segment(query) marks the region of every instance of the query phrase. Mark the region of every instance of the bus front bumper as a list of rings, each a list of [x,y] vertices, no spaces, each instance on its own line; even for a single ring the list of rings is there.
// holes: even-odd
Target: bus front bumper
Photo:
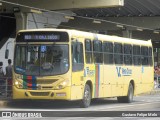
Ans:
[[[64,89],[58,90],[33,90],[23,89],[19,89],[14,86],[13,87],[13,99],[40,99],[53,100],[51,99],[56,100],[70,100],[70,87],[65,87]]]

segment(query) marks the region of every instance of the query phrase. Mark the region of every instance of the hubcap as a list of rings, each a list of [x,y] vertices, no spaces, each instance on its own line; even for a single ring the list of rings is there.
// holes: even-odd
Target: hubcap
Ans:
[[[129,96],[130,101],[132,101],[133,97],[133,88],[131,86]]]
[[[89,91],[90,90],[86,89],[84,94],[84,98],[87,104],[90,102],[90,96]]]

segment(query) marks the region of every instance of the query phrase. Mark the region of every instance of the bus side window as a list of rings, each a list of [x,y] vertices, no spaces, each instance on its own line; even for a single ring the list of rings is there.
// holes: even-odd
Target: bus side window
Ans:
[[[98,63],[103,63],[103,59],[102,48],[102,42],[98,40],[94,40],[93,43],[93,50],[94,58],[94,62],[100,64]]]
[[[152,55],[152,49],[153,48],[149,47],[149,54],[148,59],[150,67],[151,66],[153,66]]]
[[[115,64],[123,64],[123,47],[121,43],[114,43],[114,58]]]
[[[84,59],[83,52],[83,44],[79,42],[72,42],[72,71],[74,71],[74,72],[83,70],[84,66],[84,60],[83,57]]]
[[[18,60],[16,61],[18,66],[24,69],[26,69],[26,56],[27,58],[26,53],[26,46],[20,46],[18,47],[17,45],[17,51],[16,51],[18,54],[18,58],[15,58]]]
[[[113,60],[114,62],[113,57],[113,43],[111,42],[103,42],[103,46],[104,58],[104,64],[113,64]]]
[[[141,65],[141,55],[140,46],[136,45],[134,45],[133,48],[133,61],[134,65]]]
[[[89,63],[87,64],[92,63],[92,47],[91,40],[87,39],[85,41],[85,53],[86,63]]]
[[[148,61],[148,47],[144,46],[142,46],[141,49],[141,55],[142,65],[148,65],[149,64]]]
[[[124,44],[124,64],[127,65],[132,65],[132,45],[128,44]]]

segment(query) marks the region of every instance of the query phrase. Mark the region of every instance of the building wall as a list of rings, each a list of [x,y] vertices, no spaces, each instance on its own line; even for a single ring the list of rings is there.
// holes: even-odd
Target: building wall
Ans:
[[[4,62],[3,63],[3,69],[5,74],[5,68],[8,64],[8,59],[12,59],[10,60],[12,60],[12,64],[13,64],[13,57],[14,51],[13,53],[14,49],[14,40],[16,39],[13,38],[9,38],[8,40],[0,50],[0,61]],[[7,49],[9,49],[9,56],[7,60],[6,58],[5,60],[5,54],[6,46],[9,41],[8,47],[7,45]]]
[[[28,17],[27,29],[42,28],[58,28],[56,27],[62,23],[60,22],[68,22],[68,19],[65,19],[63,14],[49,13],[36,14],[34,13],[30,13],[29,12]],[[71,12],[69,11],[63,11],[63,13],[71,14]]]
[[[64,14],[54,13],[54,12],[52,13],[44,13],[40,14],[30,13],[28,14],[27,23],[26,22],[27,26],[27,29],[31,29],[44,28],[55,28],[62,22],[69,22],[67,21],[69,20],[64,18]],[[15,38],[9,38],[8,40],[3,46],[0,50],[0,61],[4,62],[3,63],[3,68],[5,73],[5,68],[8,64],[8,60],[6,59],[5,58],[5,52],[7,43],[9,42],[11,43],[9,43],[7,48],[9,49],[9,58],[7,58],[12,60],[12,64],[13,64],[13,60],[14,48],[14,42]],[[71,14],[73,13],[70,11],[61,11],[62,13]],[[4,24],[2,23],[0,23],[0,24]]]

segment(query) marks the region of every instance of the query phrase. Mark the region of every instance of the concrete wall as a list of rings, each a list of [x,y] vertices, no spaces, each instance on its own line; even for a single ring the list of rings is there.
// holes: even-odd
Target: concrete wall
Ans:
[[[61,22],[68,22],[68,20],[64,18],[64,15],[63,14],[49,13],[36,14],[34,13],[29,13],[28,16],[27,29],[42,28],[56,28],[59,24],[60,26]],[[65,11],[62,13],[68,13],[68,15],[70,11]]]
[[[43,28],[55,28],[62,22],[68,22],[68,20],[64,18],[64,14],[48,13],[37,14],[33,13],[29,13],[26,21],[27,21],[26,25],[26,29],[30,29]],[[5,58],[5,52],[7,43],[9,42],[11,43],[9,43],[7,48],[9,49],[9,58],[7,58],[12,60],[12,64],[13,64],[13,60],[14,48],[14,40],[16,39],[12,38],[9,38],[8,40],[0,50],[0,61],[4,62],[3,63],[4,72],[5,72],[5,68],[8,64],[8,60],[6,59]],[[70,11],[60,11],[63,13],[72,14],[72,12]],[[0,24],[4,24],[2,23],[0,23]]]

